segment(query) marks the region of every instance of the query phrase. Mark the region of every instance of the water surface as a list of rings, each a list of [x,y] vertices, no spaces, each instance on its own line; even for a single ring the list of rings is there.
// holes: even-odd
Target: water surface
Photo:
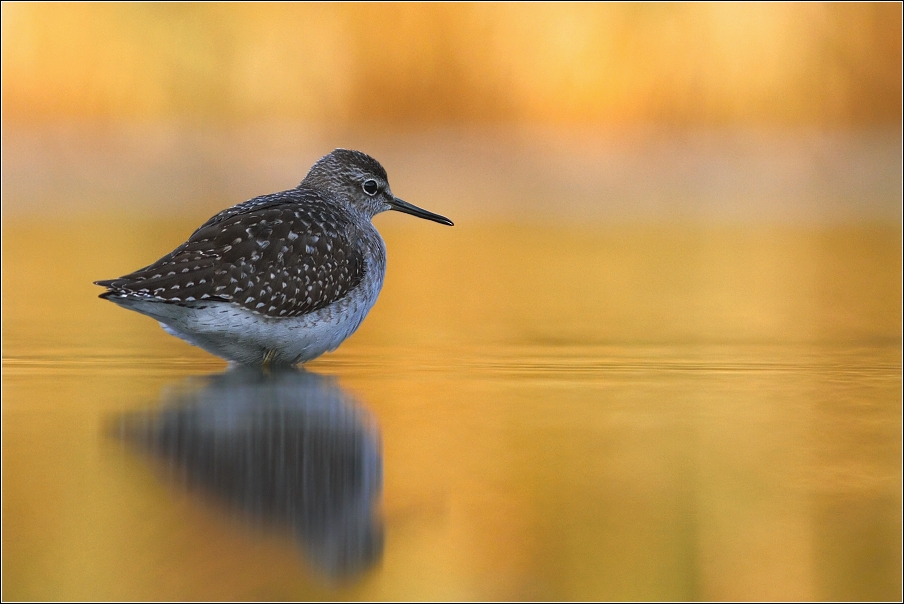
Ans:
[[[295,373],[274,376],[227,373],[225,363],[166,334],[151,320],[97,299],[94,279],[113,277],[153,261],[184,239],[196,222],[111,214],[101,217],[3,220],[3,596],[7,599],[539,599],[891,599],[901,597],[901,235],[897,226],[799,227],[460,225],[451,230],[383,215],[376,220],[387,241],[390,268],[381,298],[359,332],[339,349]]]

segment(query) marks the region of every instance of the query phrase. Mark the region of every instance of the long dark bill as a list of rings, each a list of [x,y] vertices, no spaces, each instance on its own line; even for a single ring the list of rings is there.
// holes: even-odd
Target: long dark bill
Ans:
[[[390,205],[391,209],[412,215],[421,218],[429,220],[442,224],[450,226],[455,226],[452,221],[445,217],[425,210],[398,198],[394,198]]]

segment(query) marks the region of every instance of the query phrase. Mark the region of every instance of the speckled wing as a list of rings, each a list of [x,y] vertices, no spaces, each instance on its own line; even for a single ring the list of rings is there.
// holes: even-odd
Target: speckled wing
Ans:
[[[178,304],[193,303],[206,300],[230,302],[269,317],[293,317],[316,311],[342,298],[362,281],[366,267],[361,252],[352,245],[352,220],[339,209],[325,203],[316,191],[300,188],[254,199],[225,210],[208,221],[192,234],[188,241],[153,264],[118,279],[96,282],[110,289],[100,297],[111,298],[121,295]]]

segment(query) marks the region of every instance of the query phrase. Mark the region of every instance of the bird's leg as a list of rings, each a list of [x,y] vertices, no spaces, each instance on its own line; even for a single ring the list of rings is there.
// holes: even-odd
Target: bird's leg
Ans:
[[[276,351],[275,349],[269,349],[265,354],[262,363],[262,367],[265,369],[269,369],[272,361],[275,355]]]

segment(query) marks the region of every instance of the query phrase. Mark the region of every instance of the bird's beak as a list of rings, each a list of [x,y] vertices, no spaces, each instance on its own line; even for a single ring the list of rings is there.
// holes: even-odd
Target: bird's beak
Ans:
[[[417,217],[429,220],[450,226],[454,226],[452,221],[445,217],[425,210],[396,197],[393,197],[393,201],[389,202],[390,209],[410,214]]]

